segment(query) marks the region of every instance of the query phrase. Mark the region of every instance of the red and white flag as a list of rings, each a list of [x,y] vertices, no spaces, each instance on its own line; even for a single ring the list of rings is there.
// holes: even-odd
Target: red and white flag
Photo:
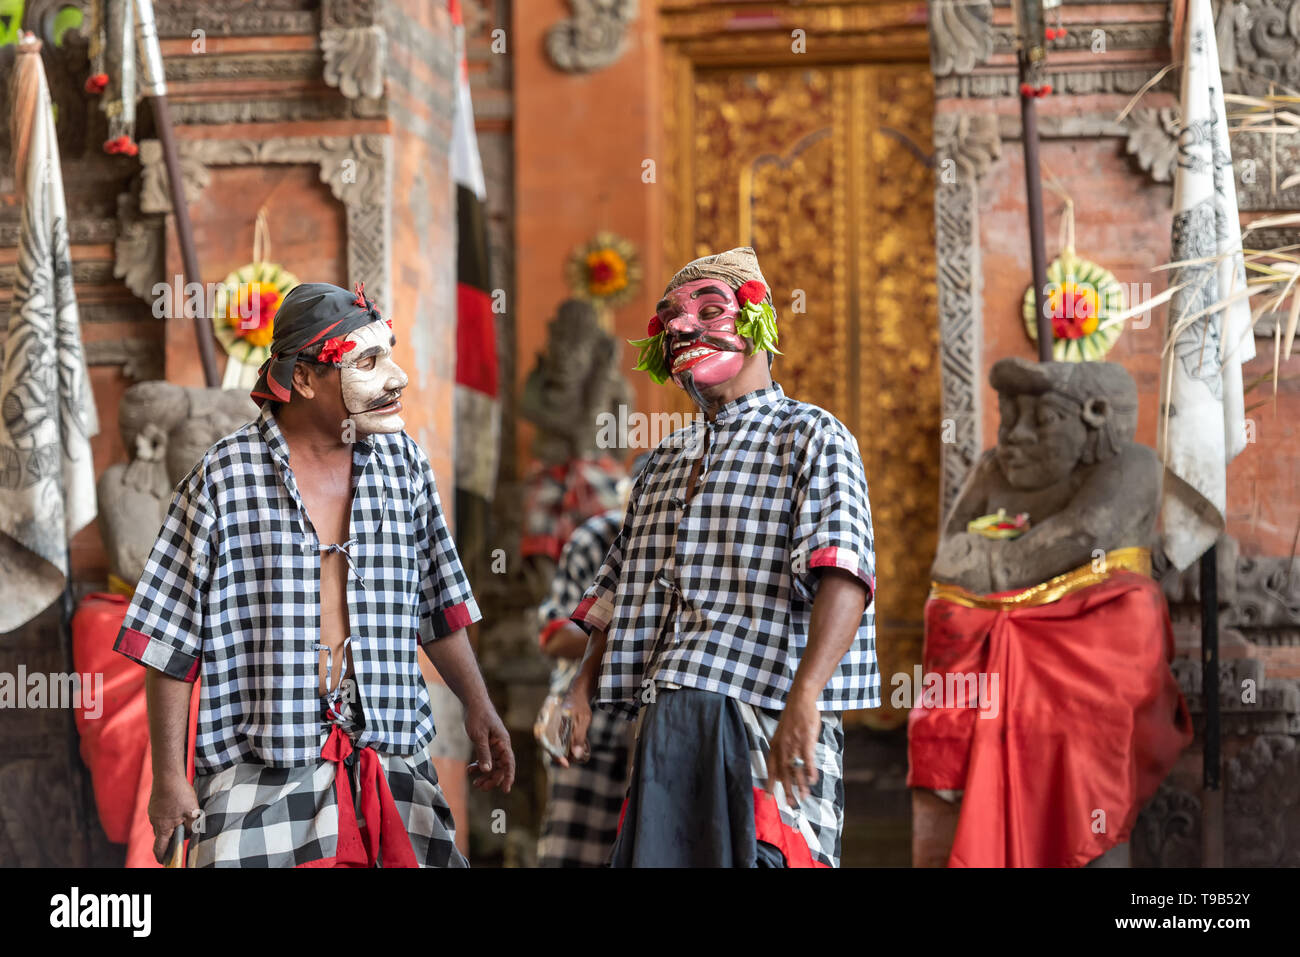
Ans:
[[[460,0],[449,0],[458,64],[451,147],[451,170],[456,189],[458,232],[458,301],[456,382],[455,391],[457,516],[458,538],[470,531],[465,525],[481,526],[482,514],[474,521],[461,521],[491,501],[497,477],[500,429],[499,376],[488,252],[485,181],[477,142],[471,98]]]

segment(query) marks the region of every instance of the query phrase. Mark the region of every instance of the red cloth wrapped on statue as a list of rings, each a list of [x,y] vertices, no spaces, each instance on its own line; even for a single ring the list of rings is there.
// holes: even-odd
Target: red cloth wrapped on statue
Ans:
[[[951,585],[935,584],[926,606],[925,681],[909,717],[909,787],[964,791],[949,866],[1000,867],[1082,866],[1128,838],[1137,816],[1192,738],[1192,720],[1168,665],[1175,651],[1166,601],[1158,584],[1151,579],[1149,551],[1132,548],[1110,552],[1096,570],[1089,565],[1021,591],[978,596]]]
[[[121,594],[93,593],[81,602],[72,620],[74,669],[79,673],[103,674],[102,712],[94,719],[76,711],[81,757],[89,769],[101,824],[110,842],[127,844],[126,867],[159,867],[153,856],[154,835],[146,813],[153,781],[145,687],[145,669],[112,650],[130,600]],[[191,701],[188,772],[193,776],[192,761],[198,694]],[[129,585],[118,589],[129,592]]]

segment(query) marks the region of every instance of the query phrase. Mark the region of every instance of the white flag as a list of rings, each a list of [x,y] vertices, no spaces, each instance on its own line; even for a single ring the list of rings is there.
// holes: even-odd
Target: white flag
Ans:
[[[18,185],[23,201],[16,279],[0,369],[0,598],[0,633],[13,630],[41,612],[62,594],[68,572],[68,540],[96,516],[95,479],[89,438],[99,430],[82,347],[72,274],[67,216],[51,102],[38,50],[23,49],[17,58],[14,92],[14,138]]]
[[[1162,369],[1159,450],[1165,469],[1161,515],[1165,551],[1176,568],[1185,569],[1211,546],[1225,526],[1227,465],[1246,445],[1241,365],[1255,356],[1243,260],[1235,182],[1210,0],[1190,0],[1186,23],[1181,98],[1183,128],[1179,138],[1172,235],[1172,261],[1199,260],[1231,252],[1217,263],[1197,263],[1176,270],[1171,284],[1189,284],[1171,299]],[[1189,317],[1228,300],[1228,304],[1187,323]]]

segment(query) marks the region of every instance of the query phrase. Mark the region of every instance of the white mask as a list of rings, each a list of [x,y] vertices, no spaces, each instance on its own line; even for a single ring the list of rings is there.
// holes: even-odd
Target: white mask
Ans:
[[[408,385],[408,378],[394,360],[392,350],[395,340],[392,331],[385,321],[376,321],[358,329],[347,336],[344,341],[356,343],[354,347],[343,356],[339,373],[344,405],[355,424],[357,434],[395,433],[403,430],[404,424],[401,414],[400,392]]]

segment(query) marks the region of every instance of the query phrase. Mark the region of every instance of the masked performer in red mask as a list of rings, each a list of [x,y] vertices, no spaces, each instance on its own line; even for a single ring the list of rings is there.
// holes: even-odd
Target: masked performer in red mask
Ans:
[[[611,862],[616,866],[838,866],[843,815],[841,710],[879,706],[879,677],[874,646],[874,553],[866,483],[856,440],[843,424],[823,409],[789,398],[769,374],[778,336],[771,294],[752,249],[742,248],[693,261],[672,278],[652,318],[637,367],[661,382],[671,377],[698,404],[703,420],[668,437],[654,452],[634,485],[625,520],[595,580],[571,617],[590,633],[587,652],[565,702],[573,718],[569,760],[583,760],[593,702],[640,721],[627,803]]]
[[[146,666],[154,781],[149,810],[159,860],[170,835],[182,821],[191,827],[190,866],[466,866],[454,843],[453,820],[426,749],[434,734],[431,707],[416,654],[421,645],[466,709],[466,728],[477,751],[480,787],[510,787],[515,767],[507,733],[488,698],[464,629],[481,617],[446,525],[428,459],[404,430],[400,397],[408,379],[392,358],[395,336],[359,285],[355,294],[327,283],[294,287],[277,311],[270,356],[251,395],[263,407],[256,421],[215,444],[179,486],[117,639],[116,650]],[[186,778],[186,733],[191,685],[201,677],[193,787]]]

